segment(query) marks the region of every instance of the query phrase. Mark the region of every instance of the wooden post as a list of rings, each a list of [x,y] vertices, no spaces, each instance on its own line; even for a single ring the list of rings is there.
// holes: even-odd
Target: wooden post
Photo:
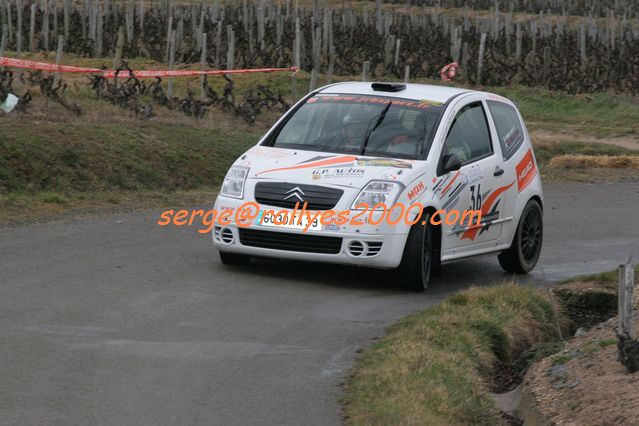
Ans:
[[[113,69],[117,69],[121,65],[124,45],[125,30],[123,26],[120,26],[118,32],[115,53]]]
[[[4,51],[6,47],[7,43],[8,31],[8,24],[4,23],[2,25],[1,39],[0,42],[0,57],[4,55]]]
[[[207,67],[207,33],[203,33],[201,42],[202,46],[201,51],[201,70],[204,71]],[[201,99],[203,102],[206,98],[205,89],[205,74],[200,76]]]
[[[636,339],[635,330],[633,320],[634,296],[633,298],[634,288],[634,263],[632,257],[629,257],[625,263],[620,265],[619,270],[618,306],[619,318],[619,333],[631,339]]]
[[[227,25],[227,35],[228,41],[227,39],[228,44],[227,53],[227,70],[232,70],[234,66],[234,54],[235,40],[234,33],[233,29],[231,25]]]
[[[326,79],[326,84],[330,84],[332,81],[334,70],[336,55],[335,51],[335,47],[332,43],[329,48],[329,64]]]
[[[131,44],[133,40],[134,34],[134,5],[133,0],[129,0],[125,13],[125,21],[126,27],[127,43]]]
[[[293,103],[297,102],[297,71],[296,71],[292,73],[292,97]]]
[[[139,13],[140,31],[142,38],[144,34],[144,23],[145,9],[144,0],[140,0],[139,7]]]
[[[0,0],[0,33],[4,24],[8,24],[8,22],[10,19],[7,15],[7,5],[4,3],[7,3],[6,0]]]
[[[201,52],[202,44],[202,39],[204,32],[204,25],[205,13],[203,10],[200,15],[200,23],[198,27],[198,31],[196,39],[196,50],[200,50]]]
[[[483,62],[485,50],[486,37],[486,33],[482,33],[480,39],[480,44],[478,60],[476,84],[480,85],[481,84],[481,80],[482,74],[481,76],[483,66]]]
[[[311,76],[309,84],[309,93],[317,88],[318,70],[314,67],[311,72]]]
[[[169,43],[170,48],[169,55],[169,70],[171,71],[175,69],[175,30],[171,30],[170,38]],[[168,81],[167,96],[171,101],[173,95],[173,77],[169,77]]]
[[[89,39],[95,42],[96,38],[97,27],[96,22],[97,24],[96,15],[97,15],[96,8],[98,2],[96,0],[95,4],[90,2],[89,9],[90,7],[89,14],[89,20],[88,27],[89,25],[88,35]]]
[[[56,56],[56,66],[59,67],[62,61],[63,50],[64,44],[64,36],[62,35],[58,35],[57,51]],[[58,70],[55,75],[55,83],[57,84],[61,76],[61,74]]]
[[[2,9],[0,12],[5,13],[6,10],[6,15],[4,20],[3,22],[7,24],[7,43],[11,41],[12,35],[12,19],[11,6],[11,2],[7,1],[6,3],[6,7],[5,9],[4,2],[1,7]],[[0,14],[0,18],[2,17]]]
[[[17,57],[20,57],[22,53],[22,23],[23,7],[22,0],[16,0],[17,17],[16,40],[16,51]]]
[[[293,54],[293,58],[294,66],[301,68],[301,49],[300,26],[300,22],[299,18],[295,18],[295,36],[293,50],[294,48]]]
[[[30,15],[30,19],[29,42],[29,52],[33,53],[35,50],[35,20],[36,6],[34,2],[33,4],[31,4]]]
[[[260,0],[257,10],[257,35],[259,43],[259,48],[261,52],[265,47],[265,39],[264,41],[265,29],[264,4],[264,0]]]
[[[163,62],[168,62],[169,58],[170,48],[170,41],[173,24],[173,18],[171,15],[168,20],[166,43],[165,56],[165,61]]]
[[[101,5],[97,3],[97,8],[96,17],[97,19],[96,32],[95,51],[94,56],[98,57],[98,58],[102,56],[103,48],[103,27],[104,23],[103,10]]]
[[[321,48],[322,30],[319,26],[315,28],[315,36],[313,40],[313,52],[312,50],[313,58],[313,70],[315,70],[315,81],[313,81],[313,72],[311,75],[311,85],[315,84],[311,90],[317,88],[317,76],[320,71],[321,65]]]
[[[218,70],[220,67],[220,60],[222,33],[222,22],[218,21],[216,25],[216,29],[215,50],[215,66]]]
[[[369,74],[370,62],[368,61],[364,61],[363,65],[362,76],[362,81],[364,82],[368,82],[369,80]]]
[[[43,44],[44,50],[48,55],[49,47],[49,33],[50,29],[49,20],[49,13],[48,0],[43,0],[43,16],[41,33]]]
[[[64,0],[63,6],[64,12],[64,35],[65,39],[69,39],[70,23],[70,12],[71,14],[70,5],[70,0]]]
[[[410,67],[411,66],[407,65],[405,67],[404,77],[404,81],[405,83],[409,83],[410,77]]]

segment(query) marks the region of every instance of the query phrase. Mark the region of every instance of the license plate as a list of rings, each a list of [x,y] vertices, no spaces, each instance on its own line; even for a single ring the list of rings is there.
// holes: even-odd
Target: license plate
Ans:
[[[279,212],[272,213],[264,211],[262,211],[258,219],[258,224],[264,226],[281,228],[302,230],[306,229],[315,231],[323,229],[318,216],[311,223],[307,214],[302,214],[299,212],[292,218],[292,212],[289,211],[285,213]],[[314,216],[314,212],[307,212],[310,216],[311,220]]]

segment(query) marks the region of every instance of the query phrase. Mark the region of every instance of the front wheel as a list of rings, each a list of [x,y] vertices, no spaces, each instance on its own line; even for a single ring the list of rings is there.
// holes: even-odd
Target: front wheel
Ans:
[[[499,254],[498,259],[501,266],[505,271],[511,273],[524,274],[529,272],[534,268],[538,261],[541,251],[543,236],[543,219],[541,207],[536,200],[530,200],[524,208],[510,248]]]
[[[424,291],[427,287],[429,283],[433,261],[433,237],[434,233],[430,221],[430,215],[424,214],[421,220],[424,222],[419,222],[411,227],[404,250],[403,256],[399,268],[400,276],[405,287],[414,291]]]

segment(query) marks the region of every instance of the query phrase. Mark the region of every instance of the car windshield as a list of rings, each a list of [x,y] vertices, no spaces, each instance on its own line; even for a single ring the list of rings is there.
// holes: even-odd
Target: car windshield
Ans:
[[[317,94],[306,101],[281,128],[272,145],[276,147],[374,156],[414,159],[419,157],[429,145],[433,130],[443,109],[441,104],[425,100],[421,101],[380,96],[329,94]]]

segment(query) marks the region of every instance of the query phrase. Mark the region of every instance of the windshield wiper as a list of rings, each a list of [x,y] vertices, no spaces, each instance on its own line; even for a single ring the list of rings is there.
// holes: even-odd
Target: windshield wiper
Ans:
[[[424,113],[423,133],[422,134],[417,143],[415,156],[416,158],[420,156],[423,152],[424,147],[423,145],[426,139],[426,138],[428,131],[428,117],[426,113]]]
[[[384,119],[387,112],[392,104],[391,100],[384,108],[380,113],[376,122],[374,126],[368,131],[364,140],[363,147],[362,145],[361,155],[364,155],[367,145],[372,134],[382,123]]]

